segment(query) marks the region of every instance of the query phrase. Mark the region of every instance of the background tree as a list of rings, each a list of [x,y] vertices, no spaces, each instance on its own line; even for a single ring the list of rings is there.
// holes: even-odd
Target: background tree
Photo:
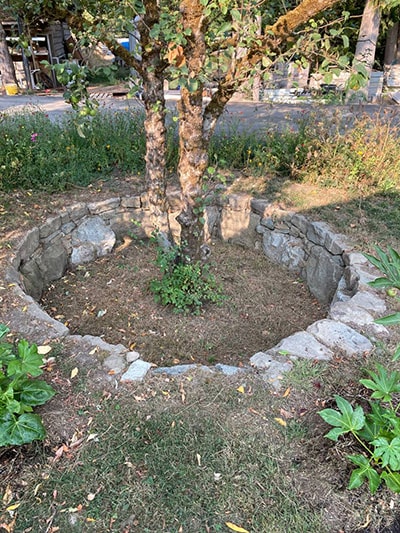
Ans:
[[[8,47],[6,39],[6,34],[3,26],[0,20],[0,68],[1,78],[3,85],[17,83],[14,66]]]

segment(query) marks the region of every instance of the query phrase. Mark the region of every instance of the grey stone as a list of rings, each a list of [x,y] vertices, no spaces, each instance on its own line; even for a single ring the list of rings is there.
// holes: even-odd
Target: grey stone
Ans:
[[[85,263],[93,261],[97,256],[96,249],[94,245],[90,243],[85,243],[80,246],[74,247],[71,254],[70,261],[72,266],[74,266]]]
[[[347,285],[345,277],[345,275],[343,275],[340,279],[338,284],[337,289],[332,299],[332,304],[337,302],[338,301],[342,301],[342,302],[350,300],[351,296],[353,295],[352,292],[347,289]]]
[[[39,230],[37,227],[27,232],[25,236],[21,242],[19,248],[18,248],[21,260],[21,261],[25,261],[29,259],[39,246]]]
[[[374,317],[366,310],[354,304],[350,301],[346,302],[338,302],[331,306],[328,317],[332,319],[349,325],[358,330],[367,330],[373,332],[374,334],[387,336],[389,332],[384,326],[374,323]]]
[[[289,234],[290,232],[289,227],[286,223],[282,222],[279,222],[275,223],[275,231],[279,232],[280,233]]]
[[[269,218],[264,218],[262,219],[260,224],[266,228],[270,230],[274,230],[275,228],[275,224],[272,218],[268,217]]]
[[[213,237],[221,238],[220,224],[221,226],[220,213],[220,209],[215,206],[207,206],[205,212],[205,217],[204,215],[205,221],[204,227],[205,233],[205,240],[206,242]]]
[[[215,369],[220,372],[221,372],[225,375],[230,376],[245,372],[247,370],[244,368],[238,367],[231,365],[227,365],[219,363],[215,365]]]
[[[325,248],[331,253],[335,255],[339,255],[343,254],[345,250],[348,245],[346,241],[344,236],[340,235],[334,234],[330,231],[326,231],[324,244]]]
[[[337,289],[338,283],[343,273],[343,267],[337,262],[337,256],[333,256],[320,246],[312,246],[311,253],[307,261],[305,272],[307,283],[310,291],[322,304],[326,304],[330,303]]]
[[[347,252],[343,254],[343,259],[346,266],[356,266],[365,265],[368,263],[368,259],[362,254],[358,252]]]
[[[40,238],[41,239],[43,239],[48,237],[53,233],[59,230],[61,226],[61,216],[57,216],[52,218],[47,219],[45,223],[39,228]]]
[[[68,259],[68,254],[63,245],[60,243],[52,246],[43,251],[37,262],[45,282],[56,280],[62,277],[67,267]]]
[[[114,354],[123,355],[127,352],[127,348],[121,344],[114,345],[106,342],[100,337],[90,335],[86,335],[82,337],[84,341],[104,352],[108,352]]]
[[[357,291],[360,279],[360,277],[355,268],[349,265],[345,267],[344,272],[344,277],[346,284],[346,289],[350,292],[354,294]]]
[[[120,204],[120,198],[111,198],[109,199],[92,203],[88,203],[87,205],[89,212],[93,215],[97,215],[117,208]]]
[[[256,214],[263,218],[266,210],[271,206],[271,202],[269,200],[252,198],[250,202],[250,206],[252,211]]]
[[[349,356],[361,355],[372,351],[373,347],[372,343],[367,338],[348,326],[342,323],[327,319],[324,319],[316,322],[307,328],[307,332],[311,333],[318,340],[330,348],[332,351],[339,350]]]
[[[68,222],[61,226],[61,231],[66,235],[70,234],[76,228],[76,224],[73,222]]]
[[[324,245],[327,232],[331,231],[328,225],[322,222],[311,222],[308,226],[306,235],[309,240],[315,244],[322,246]]]
[[[281,388],[282,380],[284,374],[292,370],[293,363],[289,361],[284,363],[274,360],[273,360],[267,370],[261,373],[264,380],[266,382],[277,391]]]
[[[284,339],[277,345],[268,352],[277,355],[284,355],[290,357],[296,357],[319,360],[330,360],[333,356],[332,351],[327,347],[318,341],[314,336],[307,332],[298,332]]]
[[[118,374],[122,373],[126,366],[126,361],[124,357],[119,354],[112,354],[105,359],[103,363],[103,368],[104,368],[106,372],[110,373],[111,372],[117,374]]]
[[[151,363],[146,362],[142,360],[138,359],[130,365],[128,369],[121,377],[120,381],[123,383],[137,381],[142,381],[152,366]]]
[[[115,244],[116,238],[115,234],[104,222],[98,215],[93,217],[85,218],[72,234],[71,238],[73,247],[78,247],[88,243],[92,244],[96,250],[97,256],[101,256],[105,255],[111,251]]]
[[[239,211],[243,211],[251,209],[250,208],[250,206],[251,196],[246,194],[230,194],[228,197],[228,205],[231,210]]]
[[[358,291],[351,299],[351,303],[368,311],[374,316],[382,315],[387,309],[386,305],[383,299],[379,298],[378,296],[371,292],[367,291]]]
[[[67,209],[68,213],[72,221],[77,222],[79,221],[89,213],[86,203],[78,203],[68,208]]]
[[[269,368],[270,365],[273,360],[273,356],[272,355],[267,353],[268,352],[257,352],[257,353],[253,355],[250,359],[250,364],[254,367],[261,369]]]
[[[169,367],[162,367],[156,368],[152,370],[152,373],[157,374],[164,374],[173,375],[173,376],[182,374],[188,372],[188,371],[196,369],[196,365],[194,364],[183,364],[181,365],[177,365]]]
[[[303,216],[298,214],[294,214],[291,219],[291,223],[295,226],[305,235],[307,232],[310,222]]]
[[[135,351],[131,351],[127,352],[125,357],[127,362],[127,363],[131,363],[140,358],[140,356],[139,352]]]
[[[141,203],[140,196],[132,196],[128,197],[125,197],[121,199],[121,206],[125,208],[129,208],[138,209],[141,207]]]
[[[35,260],[31,260],[24,264],[23,264],[20,270],[24,277],[25,292],[31,296],[36,300],[38,300],[41,298],[44,286],[43,276],[36,261]]]
[[[300,271],[304,265],[305,253],[301,245],[301,240],[286,234],[271,232],[266,232],[263,236],[263,250],[265,255],[274,262],[281,264],[296,272],[300,272]]]

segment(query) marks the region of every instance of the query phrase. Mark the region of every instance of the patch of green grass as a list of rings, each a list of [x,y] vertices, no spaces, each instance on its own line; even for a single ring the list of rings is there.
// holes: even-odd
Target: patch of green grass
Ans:
[[[52,516],[52,526],[64,531],[122,531],[129,525],[134,530],[151,533],[164,531],[196,533],[203,531],[228,531],[224,522],[232,522],[252,532],[323,532],[324,528],[318,509],[313,511],[297,493],[289,477],[283,457],[283,442],[281,429],[262,424],[254,417],[249,421],[247,410],[254,400],[233,390],[219,394],[213,386],[205,385],[202,392],[187,405],[180,404],[173,399],[182,387],[169,382],[165,391],[148,403],[131,403],[128,395],[104,402],[89,429],[96,437],[83,445],[72,460],[67,458],[48,468],[35,495],[27,490],[19,509],[18,527],[20,531],[35,522],[36,531],[46,531],[47,519]],[[232,396],[230,409],[222,396]],[[171,395],[169,403],[165,403],[167,394]]]
[[[322,378],[327,368],[327,364],[321,361],[312,360],[300,358],[294,361],[292,370],[289,372],[284,374],[283,382],[285,387],[292,387],[307,392],[312,390],[315,382]]]

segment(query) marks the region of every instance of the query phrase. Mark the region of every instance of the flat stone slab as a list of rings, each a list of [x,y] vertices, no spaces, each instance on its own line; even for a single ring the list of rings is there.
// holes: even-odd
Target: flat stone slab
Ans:
[[[328,347],[318,341],[312,334],[305,332],[298,332],[284,339],[277,345],[268,352],[275,355],[283,355],[296,358],[296,357],[308,359],[323,360],[330,360],[334,354]]]
[[[374,317],[366,310],[356,305],[351,300],[347,302],[336,302],[330,309],[329,316],[332,320],[344,323],[354,328],[355,329],[368,330],[377,335],[383,335],[385,336],[389,334],[388,330],[384,326],[374,323]]]
[[[126,361],[124,357],[118,354],[112,354],[104,360],[103,365],[103,367],[107,373],[120,374],[125,369],[126,365]]]
[[[142,381],[152,366],[152,364],[142,360],[138,359],[130,365],[128,369],[121,377],[120,381],[123,383],[139,381]]]
[[[157,374],[179,375],[195,369],[197,368],[197,364],[184,364],[182,365],[177,365],[169,367],[161,367],[153,369],[152,373]]]
[[[365,337],[352,328],[342,323],[327,319],[324,319],[316,322],[307,328],[307,332],[311,333],[319,341],[334,351],[339,350],[349,356],[353,356],[371,352],[373,348],[372,343]]]
[[[242,368],[231,365],[219,364],[219,363],[215,365],[215,369],[220,372],[221,372],[225,375],[231,376],[240,373],[244,372],[247,370],[244,368]]]

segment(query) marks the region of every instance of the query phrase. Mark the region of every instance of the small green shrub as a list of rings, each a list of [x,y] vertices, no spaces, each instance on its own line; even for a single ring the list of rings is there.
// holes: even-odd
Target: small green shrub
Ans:
[[[36,344],[29,345],[26,340],[20,340],[16,346],[5,341],[0,342],[0,447],[10,445],[20,445],[37,440],[42,440],[45,436],[45,430],[39,415],[33,413],[33,408],[43,404],[55,395],[54,389],[44,381],[36,379],[42,372],[43,359],[38,353]],[[9,331],[8,327],[0,323],[0,341]]]
[[[152,280],[150,283],[150,290],[154,294],[155,300],[163,305],[171,305],[175,312],[191,312],[194,314],[199,314],[202,307],[206,302],[220,303],[223,299],[222,290],[217,284],[215,277],[209,272],[209,266],[200,262],[187,262],[182,259],[179,247],[174,246],[166,250],[160,247],[157,248],[157,256],[156,263],[161,270],[162,276],[160,280]]]
[[[336,442],[341,435],[350,434],[361,448],[362,453],[346,456],[356,466],[351,475],[348,488],[352,489],[360,487],[364,481],[368,481],[371,492],[374,494],[384,480],[387,487],[397,493],[400,493],[400,424],[398,394],[400,390],[400,373],[396,371],[389,372],[380,364],[376,372],[367,371],[371,379],[361,379],[360,384],[373,391],[369,403],[370,411],[366,412],[359,404],[354,408],[348,401],[340,396],[336,395],[335,399],[338,409],[325,409],[319,412],[320,416],[334,428],[327,433],[326,437]]]

